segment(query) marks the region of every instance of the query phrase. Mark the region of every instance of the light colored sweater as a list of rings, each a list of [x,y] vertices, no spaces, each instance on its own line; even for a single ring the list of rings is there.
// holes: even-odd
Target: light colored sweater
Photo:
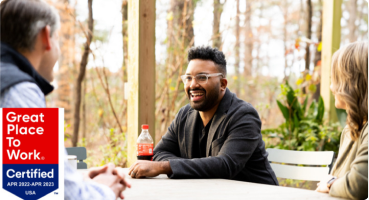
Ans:
[[[347,198],[352,199],[364,199],[368,197],[368,123],[366,123],[363,128],[358,139],[354,142],[351,138],[349,130],[347,126],[344,129],[341,136],[340,146],[338,156],[335,164],[332,170],[332,175],[338,177],[331,187],[329,194],[332,196]]]

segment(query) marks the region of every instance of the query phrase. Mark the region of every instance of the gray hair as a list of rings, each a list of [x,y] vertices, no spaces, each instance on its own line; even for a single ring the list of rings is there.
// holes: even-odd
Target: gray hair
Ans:
[[[6,0],[0,3],[0,14],[1,20],[0,24],[1,34],[1,41],[9,45],[13,48],[17,50],[26,50],[33,51],[36,39],[39,32],[48,25],[50,28],[50,38],[54,33],[55,31],[59,29],[60,25],[60,21],[59,16],[57,10],[42,0]]]

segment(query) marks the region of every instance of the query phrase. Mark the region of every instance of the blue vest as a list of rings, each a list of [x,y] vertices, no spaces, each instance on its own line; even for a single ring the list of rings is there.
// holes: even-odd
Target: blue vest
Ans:
[[[53,86],[49,83],[36,71],[28,60],[22,55],[8,45],[1,42],[0,72],[0,81],[1,95],[7,89],[8,89],[14,85],[23,82],[32,82],[36,84],[46,96],[48,94],[53,90]]]

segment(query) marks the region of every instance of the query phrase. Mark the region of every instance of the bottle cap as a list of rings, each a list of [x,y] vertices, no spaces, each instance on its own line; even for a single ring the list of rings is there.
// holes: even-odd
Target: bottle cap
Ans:
[[[149,129],[149,125],[145,124],[143,124],[142,127],[142,129],[144,129],[148,130]]]

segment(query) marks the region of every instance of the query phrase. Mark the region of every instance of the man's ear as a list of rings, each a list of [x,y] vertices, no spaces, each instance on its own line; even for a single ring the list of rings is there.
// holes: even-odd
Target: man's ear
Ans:
[[[50,26],[48,25],[46,26],[42,29],[41,30],[39,33],[39,35],[40,35],[43,47],[46,51],[49,51],[51,48],[51,43],[50,30]]]
[[[226,78],[222,78],[220,81],[221,85],[221,90],[224,91],[226,90],[227,84],[228,82]]]

